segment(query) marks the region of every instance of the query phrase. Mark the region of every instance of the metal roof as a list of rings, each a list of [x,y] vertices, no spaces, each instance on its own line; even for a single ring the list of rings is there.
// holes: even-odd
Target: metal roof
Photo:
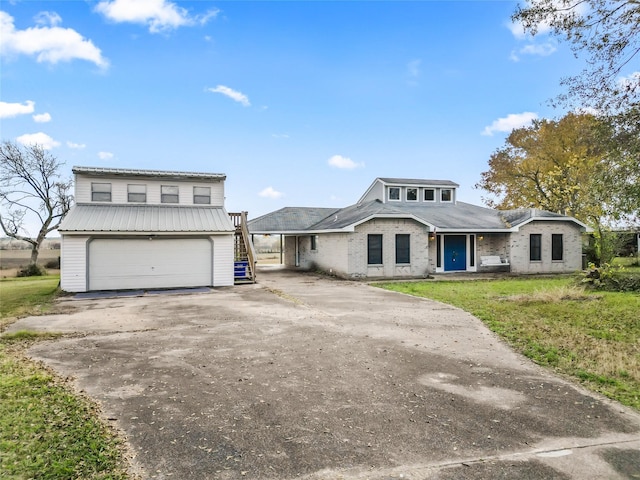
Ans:
[[[147,233],[206,233],[233,232],[235,229],[225,209],[221,207],[206,207],[150,205],[76,204],[69,212],[63,220],[58,230],[64,233],[74,232]]]
[[[387,184],[400,185],[404,186],[407,185],[434,186],[441,186],[460,187],[457,183],[447,180],[416,179],[398,178],[380,177],[376,180],[379,180]]]
[[[340,209],[333,208],[295,207],[285,207],[278,210],[249,221],[248,222],[248,228],[251,233],[288,232],[303,231]]]
[[[171,171],[140,169],[111,168],[101,167],[94,167],[74,166],[71,171],[75,174],[81,174],[91,176],[133,176],[153,178],[189,179],[208,180],[226,180],[226,174],[199,172]]]

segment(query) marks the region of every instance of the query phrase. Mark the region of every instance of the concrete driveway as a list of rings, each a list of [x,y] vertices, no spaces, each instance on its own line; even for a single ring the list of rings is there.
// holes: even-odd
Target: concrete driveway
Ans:
[[[105,415],[125,433],[135,453],[135,470],[145,478],[168,479],[479,479],[616,479],[640,477],[640,415],[608,401],[545,372],[508,348],[471,315],[447,305],[377,289],[363,284],[277,270],[259,273],[260,284],[213,290],[209,293],[63,301],[64,314],[23,319],[10,327],[83,334],[35,345],[29,352],[65,376],[74,376],[77,386],[102,404]]]

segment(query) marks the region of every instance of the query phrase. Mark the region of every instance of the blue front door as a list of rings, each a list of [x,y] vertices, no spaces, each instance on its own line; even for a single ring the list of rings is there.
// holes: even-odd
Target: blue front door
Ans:
[[[466,235],[444,235],[444,271],[462,271],[466,270]]]

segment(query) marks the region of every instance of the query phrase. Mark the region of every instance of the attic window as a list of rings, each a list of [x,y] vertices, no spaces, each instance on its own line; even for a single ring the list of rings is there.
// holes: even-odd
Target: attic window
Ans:
[[[416,188],[407,188],[406,193],[406,200],[409,201],[418,201],[418,189]]]
[[[400,201],[400,188],[398,187],[389,187],[388,192],[388,199],[391,201]]]
[[[91,200],[98,202],[111,202],[111,183],[91,183]]]
[[[452,202],[452,190],[450,189],[442,189],[441,192],[441,201],[444,202]]]
[[[435,190],[431,188],[425,188],[424,191],[424,201],[429,202],[434,202],[435,200]]]

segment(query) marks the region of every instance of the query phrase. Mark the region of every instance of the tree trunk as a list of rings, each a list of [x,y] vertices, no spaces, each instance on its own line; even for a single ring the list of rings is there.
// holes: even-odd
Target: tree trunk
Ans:
[[[31,252],[30,263],[31,264],[35,265],[37,262],[38,257],[39,253],[39,248],[40,244],[38,243],[33,243]]]

